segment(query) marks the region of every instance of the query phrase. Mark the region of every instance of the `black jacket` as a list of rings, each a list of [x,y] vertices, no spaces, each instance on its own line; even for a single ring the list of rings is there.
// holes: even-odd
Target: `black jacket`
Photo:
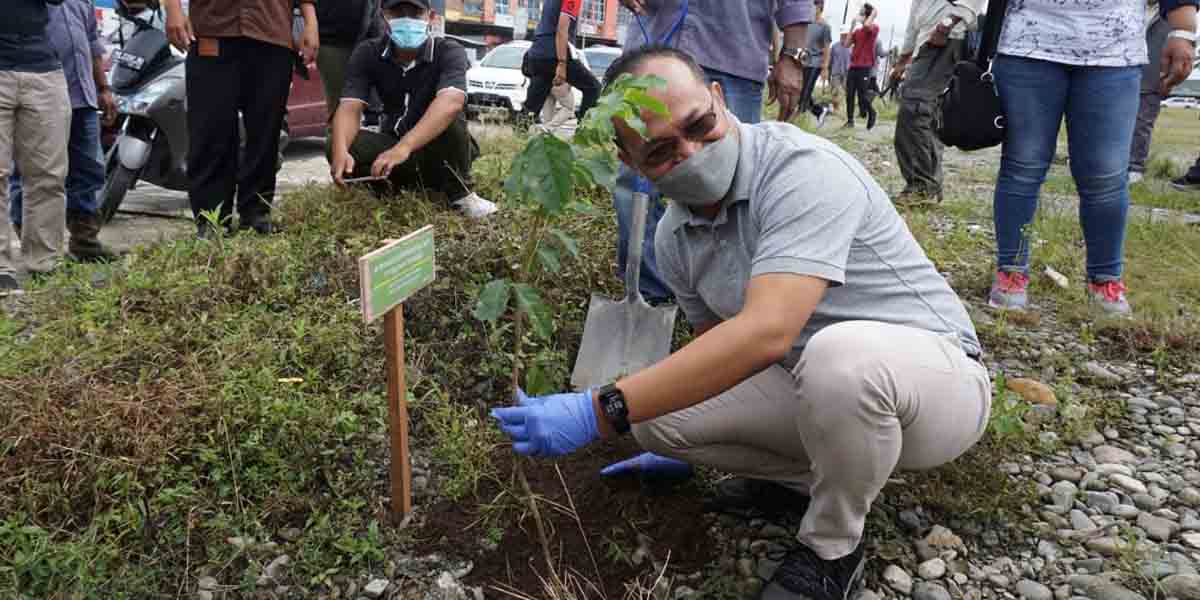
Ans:
[[[320,40],[323,45],[345,46],[350,47],[365,39],[372,39],[386,32],[386,24],[383,19],[380,0],[359,0],[362,6],[354,6],[360,3],[350,0],[318,0],[317,9]]]

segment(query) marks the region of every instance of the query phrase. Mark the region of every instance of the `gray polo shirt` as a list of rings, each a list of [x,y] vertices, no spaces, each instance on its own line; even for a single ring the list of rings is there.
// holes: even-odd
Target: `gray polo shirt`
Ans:
[[[822,328],[842,321],[867,320],[904,325],[957,337],[966,354],[979,354],[982,348],[963,304],[921,249],[883,190],[858,161],[832,143],[784,123],[768,122],[752,125],[736,123],[741,136],[738,165],[732,188],[716,218],[710,221],[673,202],[657,227],[655,246],[658,266],[692,326],[712,325],[735,316],[742,310],[749,279],[767,273],[791,273],[821,278],[830,282],[826,293],[796,341],[785,365],[792,367],[809,339]]]

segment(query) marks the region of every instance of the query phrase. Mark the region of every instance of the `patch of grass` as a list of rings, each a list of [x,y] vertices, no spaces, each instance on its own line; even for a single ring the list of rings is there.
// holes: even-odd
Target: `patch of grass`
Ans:
[[[469,497],[474,497],[482,480],[495,478],[496,472],[490,456],[500,437],[497,429],[478,417],[478,408],[453,402],[441,389],[431,389],[418,401],[412,402],[412,406],[423,427],[419,432],[428,442],[431,453],[438,467],[440,477],[438,492],[451,501],[456,501]]]

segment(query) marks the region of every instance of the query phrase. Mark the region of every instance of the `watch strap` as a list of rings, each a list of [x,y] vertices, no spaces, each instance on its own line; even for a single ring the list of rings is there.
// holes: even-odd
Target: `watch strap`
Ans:
[[[609,384],[598,389],[598,402],[605,417],[613,428],[619,434],[625,434],[629,432],[631,427],[628,418],[628,408],[622,391],[613,384]]]

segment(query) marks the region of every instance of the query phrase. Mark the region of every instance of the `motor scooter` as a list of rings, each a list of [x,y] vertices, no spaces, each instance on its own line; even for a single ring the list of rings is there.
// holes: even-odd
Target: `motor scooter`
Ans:
[[[133,33],[126,39],[122,28],[120,47],[113,51],[110,81],[117,107],[117,137],[105,156],[106,178],[100,196],[100,216],[106,223],[116,214],[129,191],[143,181],[174,191],[188,191],[187,157],[188,145],[185,55],[172,48],[164,32],[156,23],[162,23],[161,14],[147,10],[135,15],[117,9],[121,17],[133,23]],[[279,148],[280,167],[284,148],[288,141],[288,124],[285,116]],[[239,120],[240,137],[244,140],[246,131]]]

